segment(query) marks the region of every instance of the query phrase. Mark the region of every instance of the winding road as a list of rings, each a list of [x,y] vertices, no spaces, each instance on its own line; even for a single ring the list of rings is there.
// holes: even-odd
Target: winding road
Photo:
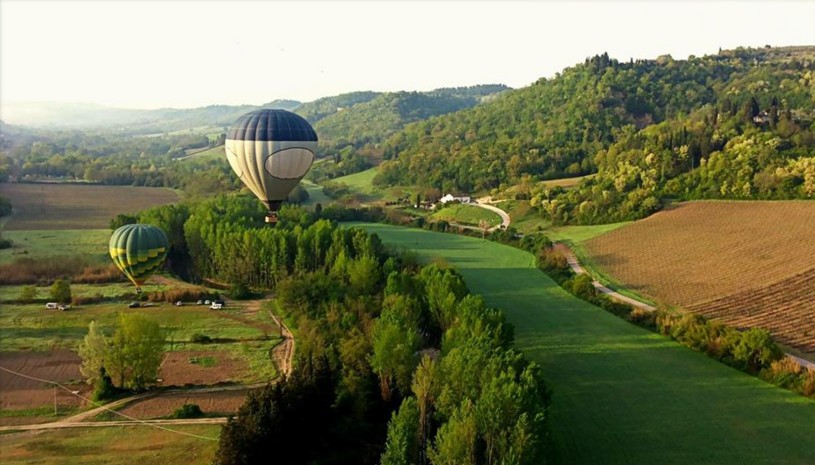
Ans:
[[[593,280],[592,284],[598,291],[609,296],[613,299],[630,305],[648,311],[655,311],[656,308],[648,304],[623,295],[606,287],[597,280]],[[570,267],[575,274],[588,274],[586,270],[580,264],[576,256],[568,246],[562,243],[557,243],[555,247],[562,251]],[[815,363],[788,353],[785,355],[803,367],[815,370]]]

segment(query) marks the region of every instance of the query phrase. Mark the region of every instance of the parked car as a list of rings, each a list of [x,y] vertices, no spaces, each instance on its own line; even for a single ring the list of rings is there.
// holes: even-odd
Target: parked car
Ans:
[[[128,308],[140,308],[140,306],[141,306],[139,302],[131,302],[128,306]]]
[[[210,305],[211,301],[210,303],[210,299],[209,301],[208,299],[204,301],[205,306],[206,305]]]
[[[203,305],[204,303],[204,301],[202,300],[198,300],[197,303],[197,305]]]
[[[46,309],[56,309],[58,308],[58,304],[55,302],[48,302],[50,303],[46,303]]]
[[[223,303],[221,302],[216,301],[211,304],[210,309],[215,310],[219,310],[223,308]]]
[[[174,304],[177,306],[182,306],[183,304],[183,302],[179,301],[178,301]]]
[[[57,308],[62,311],[65,311],[71,308],[71,305],[69,304],[59,304]]]

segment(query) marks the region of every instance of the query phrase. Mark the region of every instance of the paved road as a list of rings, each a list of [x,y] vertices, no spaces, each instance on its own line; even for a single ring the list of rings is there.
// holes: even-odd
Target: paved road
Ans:
[[[491,211],[499,215],[502,221],[501,225],[495,226],[487,230],[490,232],[494,231],[500,228],[505,230],[510,224],[511,220],[508,214],[503,210],[497,207],[478,201],[478,203],[472,204],[477,206]]]

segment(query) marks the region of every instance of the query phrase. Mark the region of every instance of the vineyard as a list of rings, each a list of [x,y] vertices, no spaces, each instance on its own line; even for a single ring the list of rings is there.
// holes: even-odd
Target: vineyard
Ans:
[[[778,340],[811,353],[815,351],[815,220],[815,202],[800,201],[766,202],[740,202],[711,201],[684,203],[640,221],[587,241],[585,245],[592,263],[622,285],[641,294],[672,305],[680,306],[739,327],[762,327],[771,330]]]
[[[720,320],[733,327],[762,327],[774,333],[778,341],[811,353],[815,353],[815,293],[812,288],[815,281],[815,268],[806,272],[764,288],[753,290],[689,306],[689,310]]]

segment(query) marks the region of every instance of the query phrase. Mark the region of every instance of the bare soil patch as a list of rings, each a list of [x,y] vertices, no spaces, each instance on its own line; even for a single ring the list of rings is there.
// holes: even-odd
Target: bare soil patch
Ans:
[[[90,394],[92,388],[83,382],[79,369],[81,360],[77,354],[68,350],[56,350],[48,352],[0,352],[0,365],[4,368],[38,378],[60,383],[86,397]],[[23,410],[54,404],[54,390],[53,385],[19,376],[3,371],[0,375],[0,408],[7,410]],[[84,407],[85,401],[61,389],[57,389],[57,405],[65,407]]]
[[[197,404],[205,414],[227,414],[235,413],[244,402],[249,389],[236,390],[205,392],[181,392],[163,393],[156,396],[134,402],[119,410],[122,413],[140,419],[150,419],[168,416],[184,404]]]
[[[169,352],[165,354],[165,358],[160,369],[159,376],[162,380],[161,385],[166,386],[201,385],[212,385],[222,382],[239,381],[249,370],[248,364],[236,355],[226,351],[202,350],[198,351],[185,351]]]
[[[114,186],[56,183],[0,183],[0,194],[10,199],[14,212],[3,228],[10,230],[100,229],[108,227],[110,220],[120,213],[132,213],[158,205],[176,203],[179,198],[176,192],[166,188],[156,188],[129,186]]]

